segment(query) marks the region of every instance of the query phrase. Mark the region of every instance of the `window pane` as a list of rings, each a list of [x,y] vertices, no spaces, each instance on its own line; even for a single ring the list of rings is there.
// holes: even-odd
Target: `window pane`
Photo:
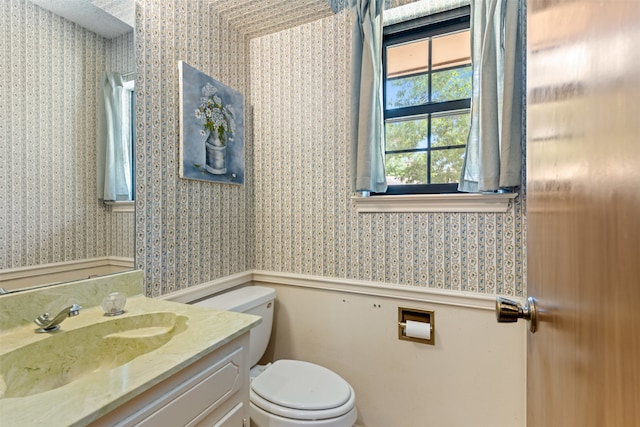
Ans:
[[[464,156],[465,148],[457,148],[459,149],[437,150],[431,152],[431,184],[444,183],[452,183],[459,182]]]
[[[432,73],[432,102],[438,102],[461,99],[471,98],[472,72],[472,66],[467,66],[460,68],[456,68]]]
[[[386,150],[390,151],[420,148],[424,148],[428,147],[428,120],[425,118],[419,118],[417,119],[386,123],[385,128],[385,136]]]
[[[386,48],[386,74],[387,78],[386,87],[386,108],[390,109],[395,108],[419,105],[428,102],[429,84],[428,72],[429,68],[429,42],[427,38]]]
[[[435,113],[432,117],[432,134],[431,147],[441,147],[459,145],[465,145],[469,131],[470,121],[470,113],[467,111],[463,112],[457,112],[435,116]]]
[[[386,53],[387,57],[387,78],[392,78],[402,76],[412,75],[424,73],[429,71],[428,62],[428,55],[429,43],[427,38],[406,43],[387,47]]]
[[[428,103],[428,91],[429,79],[428,74],[421,74],[412,76],[402,77],[387,80],[386,85],[386,104],[385,108],[390,109],[402,107],[414,106]]]
[[[388,185],[407,184],[427,184],[427,153],[423,152],[388,154],[385,157],[385,165],[387,181]]]
[[[467,30],[459,32],[444,35],[432,38],[432,70],[436,71],[442,68],[448,68],[471,64],[470,35],[470,31]]]

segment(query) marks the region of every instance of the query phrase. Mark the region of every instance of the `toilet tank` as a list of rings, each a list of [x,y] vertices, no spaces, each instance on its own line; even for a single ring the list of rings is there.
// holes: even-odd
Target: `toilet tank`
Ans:
[[[215,295],[209,298],[196,302],[194,305],[228,311],[238,312],[262,316],[262,323],[250,330],[250,366],[255,366],[263,355],[268,345],[272,329],[273,319],[274,302],[276,295],[275,290],[271,288],[259,286],[249,286]]]

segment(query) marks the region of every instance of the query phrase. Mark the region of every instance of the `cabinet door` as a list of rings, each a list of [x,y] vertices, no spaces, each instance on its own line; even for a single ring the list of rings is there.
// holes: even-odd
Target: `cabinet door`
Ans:
[[[161,425],[174,426],[198,425],[197,420],[209,413],[213,412],[238,391],[241,387],[243,349],[239,348],[221,360],[207,368],[202,372],[190,378],[170,393],[152,409],[145,408],[145,418],[135,424],[141,427],[156,427]]]
[[[223,409],[217,410],[209,414],[206,418],[201,420],[197,425],[199,427],[237,427],[248,426],[248,420],[245,416],[244,405],[241,401],[231,408],[226,414],[222,414]]]

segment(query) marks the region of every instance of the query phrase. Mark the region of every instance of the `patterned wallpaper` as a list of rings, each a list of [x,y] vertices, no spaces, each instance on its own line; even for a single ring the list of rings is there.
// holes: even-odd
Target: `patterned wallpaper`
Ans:
[[[333,11],[334,3],[339,3],[341,0],[297,0],[293,1],[273,0],[210,0],[214,11],[232,28],[250,38],[268,34],[316,20],[331,15]]]
[[[248,41],[247,31],[225,17],[224,9],[204,0],[198,2],[139,0],[136,4],[137,97],[136,180],[136,266],[144,270],[148,295],[155,296],[253,268],[484,293],[524,294],[525,256],[524,192],[506,214],[355,214],[348,185],[348,156],[351,16],[340,1],[331,1],[337,14],[298,26],[280,17],[280,25],[288,29]],[[9,0],[0,9],[4,29],[0,43],[2,53],[0,93],[9,106],[0,117],[0,193],[7,202],[0,205],[0,269],[103,255],[132,256],[132,215],[113,214],[95,201],[95,153],[89,141],[95,133],[95,106],[84,101],[94,96],[98,75],[106,67],[132,71],[131,34],[110,42],[22,0]],[[246,184],[242,187],[183,180],[177,174],[179,141],[177,63],[180,58],[247,95]],[[59,109],[33,108],[55,98]],[[64,138],[72,144],[55,145]],[[63,82],[52,87],[49,81]]]
[[[344,11],[331,17],[251,40],[251,100],[254,105],[255,203],[255,269],[268,270],[491,294],[524,295],[526,277],[524,194],[520,195],[505,214],[383,213],[357,214],[351,200],[352,194],[349,187],[349,149],[351,14]]]
[[[4,0],[0,6],[0,98],[4,104],[0,116],[0,265],[2,269],[111,255],[133,257],[133,214],[115,214],[96,200],[95,153],[96,116],[95,99],[100,72],[114,63],[126,70],[134,68],[132,34],[113,41],[107,40],[24,0]]]
[[[246,162],[245,186],[240,186],[181,179],[178,173],[179,144],[178,61],[182,60],[222,82],[247,95],[249,77],[247,40],[216,14],[206,0],[136,0],[136,39],[137,67],[136,96],[136,267],[144,271],[147,296],[155,296],[250,269],[252,265],[250,243],[252,220],[251,202],[253,182],[251,110],[246,106],[247,119],[245,128]]]
[[[134,258],[134,223],[135,219],[133,213],[112,213],[110,207],[107,206],[105,216],[105,230],[104,234],[107,254],[114,256],[130,258]],[[121,36],[107,41],[106,58],[106,70],[117,71],[122,73],[125,81],[130,80],[135,78],[135,56],[134,33],[132,31]]]
[[[246,30],[225,18],[224,6],[228,1],[137,0],[136,17],[137,86],[136,191],[136,267],[144,270],[147,296],[155,296],[254,268],[258,269],[491,294],[525,295],[526,258],[524,191],[506,214],[357,214],[352,204],[349,183],[349,135],[351,60],[351,14],[344,6],[346,0],[335,0],[330,3],[337,14],[300,25],[282,24],[285,30],[249,40]],[[179,128],[178,117],[178,60],[182,60],[246,94],[246,181],[243,187],[179,179],[178,172]],[[261,13],[254,11],[256,19],[276,19],[272,7]]]

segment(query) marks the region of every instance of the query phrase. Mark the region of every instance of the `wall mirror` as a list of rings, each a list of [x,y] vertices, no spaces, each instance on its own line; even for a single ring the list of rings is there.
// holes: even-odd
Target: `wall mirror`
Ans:
[[[107,204],[98,199],[97,150],[99,84],[104,72],[117,72],[125,82],[135,80],[134,27],[134,0],[5,0],[0,11],[2,25],[0,69],[3,76],[0,91],[3,107],[0,119],[0,286],[10,291],[112,273],[133,268],[134,246],[134,220],[133,203]],[[132,125],[134,114],[128,113]]]

